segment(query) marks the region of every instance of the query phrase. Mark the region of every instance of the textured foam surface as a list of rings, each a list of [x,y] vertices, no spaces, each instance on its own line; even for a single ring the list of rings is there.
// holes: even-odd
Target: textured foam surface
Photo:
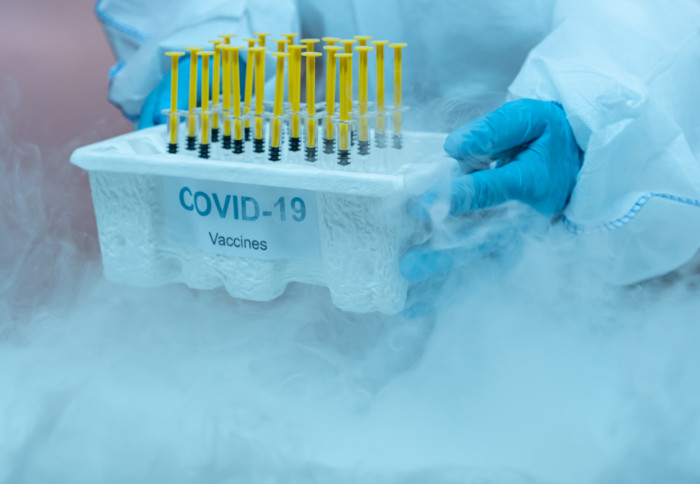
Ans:
[[[114,282],[145,287],[180,282],[197,289],[211,289],[222,285],[232,296],[259,301],[270,300],[282,294],[290,281],[328,286],[333,301],[339,308],[350,311],[395,313],[403,309],[408,285],[398,272],[399,257],[411,244],[421,241],[421,226],[406,215],[405,204],[408,198],[421,193],[454,168],[455,163],[442,154],[443,134],[406,133],[403,150],[375,150],[365,157],[354,154],[349,167],[338,167],[334,155],[320,155],[316,163],[304,162],[302,154],[283,153],[282,162],[273,163],[266,160],[266,155],[258,157],[247,154],[241,161],[215,147],[212,158],[205,161],[186,153],[171,155],[166,153],[163,126],[135,132],[78,149],[73,154],[71,162],[89,171],[102,253],[105,276]],[[208,253],[196,247],[176,244],[168,240],[162,181],[167,176],[312,190],[318,193],[318,217],[321,255],[316,262],[288,259],[266,260]]]

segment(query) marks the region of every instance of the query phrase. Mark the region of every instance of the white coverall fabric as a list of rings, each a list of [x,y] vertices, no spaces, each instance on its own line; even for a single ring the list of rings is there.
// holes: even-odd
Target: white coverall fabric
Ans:
[[[476,115],[495,109],[509,97],[559,101],[563,105],[585,158],[576,186],[559,225],[576,235],[577,251],[594,252],[604,274],[616,282],[630,283],[671,271],[690,259],[700,247],[700,120],[696,82],[700,77],[700,5],[692,0],[647,1],[497,0],[488,1],[394,0],[298,0],[203,0],[194,4],[180,0],[100,0],[96,8],[119,62],[111,74],[110,99],[132,119],[137,119],[143,101],[169,67],[162,52],[205,40],[221,32],[237,33],[239,39],[259,31],[277,33],[301,31],[302,37],[351,36],[360,33],[409,44],[404,60],[405,102],[425,106],[426,117],[443,103],[462,103]],[[387,79],[391,79],[391,50],[387,51]]]

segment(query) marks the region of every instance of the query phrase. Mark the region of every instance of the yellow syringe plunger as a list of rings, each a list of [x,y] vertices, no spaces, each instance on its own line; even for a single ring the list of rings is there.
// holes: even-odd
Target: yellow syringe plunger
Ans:
[[[315,114],[315,64],[316,58],[322,56],[322,53],[312,52],[306,52],[302,54],[306,60],[306,96],[307,112],[308,116],[306,128],[306,160],[312,162],[316,160],[316,144],[317,124],[314,118]]]
[[[270,148],[269,157],[270,161],[280,161],[280,155],[281,121],[280,116],[282,115],[284,94],[284,63],[289,54],[280,52],[276,52],[272,54],[276,59],[275,95],[274,102],[272,125],[270,136]]]
[[[223,42],[225,44],[230,44],[230,40],[231,38],[236,36],[236,34],[219,34],[217,37],[224,39]]]
[[[377,79],[376,90],[376,106],[377,114],[375,138],[376,146],[380,148],[385,148],[387,144],[386,139],[385,99],[385,85],[384,48],[389,42],[385,40],[375,40],[370,43],[376,47],[376,75]]]
[[[273,39],[273,42],[277,44],[277,52],[282,53],[284,54],[287,43],[287,39]]]
[[[377,40],[370,43],[376,47],[376,63],[377,89],[376,96],[377,110],[378,114],[383,115],[385,111],[385,80],[384,57],[384,46],[389,42],[384,40]]]
[[[360,155],[365,155],[369,154],[369,124],[367,115],[368,109],[368,52],[374,49],[369,46],[359,46],[354,49],[359,52],[358,93],[359,121],[359,143],[358,147]]]
[[[285,60],[290,55],[286,53],[276,52],[271,54],[276,58],[275,95],[273,113],[276,117],[282,115],[284,94],[284,66]]]
[[[401,136],[402,126],[402,115],[401,111],[402,107],[402,49],[408,45],[405,43],[393,43],[388,46],[394,49],[394,90],[393,135],[393,148],[401,148],[402,142]]]
[[[265,73],[264,69],[265,65],[265,53],[266,49],[262,47],[257,47],[249,50],[249,53],[253,53],[253,59],[255,66],[254,82],[255,84],[255,114],[259,115],[263,114],[264,108],[264,91]]]
[[[340,122],[339,127],[340,135],[338,155],[339,155],[339,164],[344,165],[349,164],[350,130],[349,124],[351,120],[352,98],[352,86],[351,82],[352,70],[351,66],[353,54],[344,53],[340,54],[335,54],[340,63]]]
[[[356,39],[359,43],[359,46],[366,46],[368,42],[372,39],[372,36],[362,35],[356,35],[352,38]]]
[[[165,55],[171,57],[171,89],[170,112],[168,119],[169,140],[168,147],[168,153],[177,153],[177,140],[179,121],[179,116],[177,115],[178,87],[179,58],[185,54],[184,52],[174,52],[166,52]]]
[[[254,33],[254,35],[258,37],[259,45],[261,47],[266,47],[266,37],[272,34],[268,33]]]
[[[315,51],[314,44],[319,42],[319,39],[313,38],[307,38],[305,39],[301,39],[299,42],[305,46],[307,52],[311,52]]]
[[[186,148],[189,150],[196,150],[196,117],[193,110],[196,108],[197,92],[197,83],[198,65],[197,54],[203,47],[186,47],[186,49],[189,53],[190,59],[189,86],[188,111],[187,134],[187,143]]]
[[[286,42],[290,45],[294,44],[294,38],[300,35],[298,34],[300,33],[288,33],[284,34],[281,34],[281,37],[283,37],[288,41]]]
[[[323,37],[322,40],[327,43],[325,44],[328,46],[334,46],[336,42],[340,41],[340,38],[336,37]]]
[[[253,88],[254,70],[255,61],[254,60],[254,54],[249,51],[255,47],[257,39],[249,38],[244,38],[243,41],[247,42],[248,46],[248,55],[246,65],[246,73],[244,91],[244,115],[251,111],[251,105]],[[246,141],[250,140],[250,120],[246,119],[245,122],[245,139]]]
[[[406,47],[407,43],[393,43],[388,46],[394,49],[394,108],[397,109],[401,108],[402,102],[401,92],[402,86],[402,48]]]
[[[288,51],[290,55],[289,60],[289,98],[291,105],[292,111],[299,111],[300,107],[300,85],[301,63],[301,56],[304,46],[296,44],[288,45]]]
[[[302,55],[306,60],[306,95],[307,113],[311,116],[315,115],[315,62],[317,57],[321,57],[322,53],[310,51],[302,53]]]
[[[210,40],[209,42],[213,44],[214,49],[212,72],[211,97],[212,107],[216,107],[219,103],[220,83],[220,56],[221,52],[219,46],[224,42],[221,40]],[[214,113],[212,116],[212,142],[218,142],[219,125],[218,114]]]
[[[265,53],[266,49],[262,47],[257,47],[249,50],[249,52],[254,54],[255,69],[255,121],[254,151],[259,153],[263,152],[263,120],[262,116],[264,112],[264,95],[265,73]]]
[[[336,74],[337,66],[336,55],[343,48],[333,45],[328,45],[323,48],[327,51],[326,74],[326,87],[325,91],[326,111],[327,115],[324,124],[324,137],[326,141],[324,143],[324,152],[328,154],[333,152],[334,129],[332,125],[331,118],[335,111],[336,85]]]
[[[347,53],[352,54],[352,45],[358,41],[355,39],[342,39],[338,42],[342,44],[344,49],[344,53]]]
[[[240,68],[240,60],[239,51],[244,48],[242,46],[228,45],[225,48],[229,56],[231,96],[231,104],[233,108],[233,116],[239,118],[242,116],[241,107]]]
[[[367,114],[368,102],[368,72],[367,68],[368,62],[368,52],[374,49],[368,46],[359,46],[354,49],[359,52],[359,68],[358,79],[359,83],[358,90],[358,96],[359,110],[360,114]]]
[[[231,101],[231,44],[224,44],[219,46],[220,53],[222,64],[222,84],[223,110],[224,116],[230,115]],[[229,119],[224,119],[223,124],[223,149],[230,149],[231,135],[231,123]]]
[[[290,150],[294,151],[298,151],[300,147],[300,122],[299,113],[300,109],[301,59],[301,54],[304,46],[296,44],[288,45],[288,50],[290,55],[289,62],[289,98],[292,112],[290,123]]]
[[[233,115],[237,118],[241,118],[240,93],[239,58],[239,51],[243,48],[240,46],[224,45],[222,49],[224,62],[223,71],[224,95],[224,110],[228,114],[232,103],[233,106]],[[243,153],[243,131],[242,122],[237,119],[234,122],[234,130],[233,153]],[[230,120],[224,121],[224,128],[223,149],[231,149],[231,137]]]
[[[242,117],[241,106],[240,71],[240,63],[239,52],[242,47],[238,46],[230,46],[231,57],[232,98],[233,113],[236,118]],[[243,130],[243,123],[237,118],[234,123],[234,130],[233,153],[238,154],[243,153],[243,141],[244,137]]]
[[[200,147],[199,157],[204,158],[209,158],[210,143],[209,134],[210,125],[209,124],[210,109],[209,92],[209,58],[214,55],[214,51],[200,51],[198,54],[202,61],[201,90],[201,124]]]

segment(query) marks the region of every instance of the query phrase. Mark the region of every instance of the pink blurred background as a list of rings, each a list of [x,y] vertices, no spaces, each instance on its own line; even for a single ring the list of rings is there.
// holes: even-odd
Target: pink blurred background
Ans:
[[[132,130],[131,125],[107,100],[108,71],[115,61],[94,11],[94,0],[2,0],[0,15],[0,75],[12,77],[19,87],[20,108],[12,114],[13,134],[15,141],[30,141],[36,143],[42,150],[60,147],[77,138],[83,144]]]
[[[90,268],[99,269],[99,245],[87,173],[69,163],[71,153],[78,147],[133,130],[131,124],[107,101],[108,71],[115,61],[95,14],[93,0],[1,0],[0,5],[0,238],[0,278],[5,284],[0,290],[0,320],[21,322],[27,320],[32,310],[41,311],[49,301],[67,305],[80,290],[80,275]]]

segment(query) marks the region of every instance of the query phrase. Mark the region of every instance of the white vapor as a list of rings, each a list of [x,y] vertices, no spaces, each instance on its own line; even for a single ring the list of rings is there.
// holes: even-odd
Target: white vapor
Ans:
[[[533,215],[534,226],[512,237],[520,248],[463,265],[446,281],[437,314],[420,319],[344,313],[334,308],[325,289],[293,284],[283,297],[266,304],[234,300],[222,290],[194,291],[179,285],[146,290],[117,286],[103,279],[86,176],[67,162],[78,141],[57,152],[41,153],[33,144],[13,142],[11,116],[21,107],[16,88],[8,78],[0,79],[0,452],[0,483],[382,483],[507,484],[511,483],[680,484],[700,483],[700,320],[699,277],[691,274],[620,289],[603,284],[569,249],[569,244],[551,235]]]

